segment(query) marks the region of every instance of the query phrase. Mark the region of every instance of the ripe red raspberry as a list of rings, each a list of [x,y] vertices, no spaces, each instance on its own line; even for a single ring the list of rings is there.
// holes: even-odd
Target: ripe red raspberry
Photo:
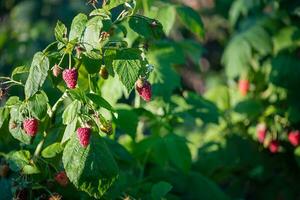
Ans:
[[[276,140],[272,140],[269,145],[269,149],[271,153],[277,153],[279,150],[279,142]]]
[[[142,98],[143,99],[148,102],[151,100],[152,94],[151,84],[148,81],[139,79],[138,81],[137,79],[136,85],[136,89],[139,94]]]
[[[34,118],[27,118],[29,119],[25,119],[23,122],[23,127],[26,133],[30,136],[35,136],[38,131],[38,120]]]
[[[239,90],[242,95],[242,96],[246,96],[249,90],[250,86],[250,84],[248,80],[246,79],[240,79],[239,82]]]
[[[77,84],[78,74],[77,70],[74,68],[70,69],[65,69],[63,72],[63,79],[65,82],[68,88],[73,89],[75,88]]]
[[[257,137],[259,142],[262,143],[264,142],[266,136],[267,130],[266,125],[262,123],[263,124],[258,124],[257,127]]]
[[[300,131],[291,131],[288,136],[288,138],[290,142],[293,146],[298,146],[300,143]]]
[[[54,178],[57,183],[60,183],[58,184],[64,187],[68,185],[69,181],[69,180],[65,172],[66,171],[62,171],[58,173],[57,173]]]
[[[89,143],[91,132],[90,134],[91,130],[91,129],[87,127],[82,127],[77,129],[77,135],[80,143],[85,149],[89,144]]]
[[[57,77],[60,75],[62,70],[61,69],[59,65],[55,64],[52,70],[54,76]]]

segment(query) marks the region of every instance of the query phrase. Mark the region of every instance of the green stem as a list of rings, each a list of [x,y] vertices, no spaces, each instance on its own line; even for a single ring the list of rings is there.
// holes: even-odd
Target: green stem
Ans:
[[[149,8],[147,0],[142,0],[142,3],[145,16],[146,14],[147,16],[149,12]]]
[[[73,68],[72,67],[71,68],[72,64],[71,61],[72,63],[71,59],[72,61],[71,57],[71,53],[69,53],[69,69]]]
[[[59,62],[58,64],[59,68],[66,54],[66,52],[64,52],[62,57]]]
[[[36,148],[33,156],[33,160],[35,161],[39,156],[42,149],[43,145],[45,141],[45,139],[47,135],[47,134],[45,131],[43,134],[43,138],[39,143]]]
[[[9,81],[6,81],[1,84],[7,84],[12,83],[16,85],[19,85],[24,87],[23,83],[10,79]]]
[[[43,51],[44,55],[46,53],[48,49],[52,47],[52,46],[57,44],[59,42],[57,41],[55,42],[54,42],[47,46]]]

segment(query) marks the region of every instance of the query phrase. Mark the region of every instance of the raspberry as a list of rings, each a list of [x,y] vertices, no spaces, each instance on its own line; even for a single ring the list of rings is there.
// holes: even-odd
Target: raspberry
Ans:
[[[271,153],[277,153],[279,150],[279,142],[276,140],[272,140],[269,145],[269,149]]]
[[[52,70],[54,76],[57,77],[60,75],[62,70],[61,69],[57,64],[55,64]]]
[[[105,66],[101,66],[101,68],[99,72],[100,76],[104,79],[108,79],[109,74],[106,67]]]
[[[250,84],[248,80],[246,79],[240,79],[239,82],[239,90],[242,95],[242,96],[246,96],[249,90],[250,86]]]
[[[149,102],[151,99],[152,94],[151,85],[148,81],[139,79],[138,81],[137,79],[136,85],[136,89],[139,94],[145,101]]]
[[[87,127],[82,127],[77,129],[77,134],[80,144],[85,148],[89,145],[90,135],[91,129]]]
[[[58,173],[57,173],[54,178],[57,183],[60,183],[58,184],[64,187],[68,185],[69,181],[69,180],[65,172],[66,171],[62,171]]]
[[[264,142],[266,136],[267,130],[267,129],[265,124],[258,124],[257,127],[257,137],[259,142],[262,143]]]
[[[298,131],[291,131],[288,136],[288,138],[290,142],[293,146],[298,146],[300,143],[300,132]]]
[[[65,82],[68,88],[73,89],[75,88],[77,84],[78,74],[77,70],[74,68],[70,69],[65,69],[63,72],[63,79]]]
[[[0,167],[0,176],[2,177],[6,177],[9,171],[9,166],[6,164],[2,165]]]
[[[29,119],[25,119],[23,122],[23,127],[26,133],[30,136],[35,136],[38,131],[38,120],[34,118],[27,118]]]

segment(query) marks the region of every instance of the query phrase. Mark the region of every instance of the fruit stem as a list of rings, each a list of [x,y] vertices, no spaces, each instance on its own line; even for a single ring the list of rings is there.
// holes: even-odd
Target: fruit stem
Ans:
[[[50,111],[49,116],[51,119],[53,116],[53,115],[57,109],[60,103],[63,102],[66,97],[68,97],[67,92],[64,92],[62,96],[58,99],[56,103],[55,103]]]
[[[71,69],[72,62],[71,64],[72,61],[71,60],[71,53],[69,53],[69,69]]]
[[[47,135],[48,134],[44,131],[43,135],[43,139],[41,140],[37,146],[33,156],[33,161],[35,161],[39,156],[42,149],[43,145],[45,141],[45,139]]]

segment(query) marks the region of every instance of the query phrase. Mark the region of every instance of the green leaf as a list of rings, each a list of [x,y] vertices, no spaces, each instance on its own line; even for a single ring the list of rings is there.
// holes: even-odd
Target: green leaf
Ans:
[[[129,20],[129,27],[135,32],[144,37],[148,39],[153,39],[151,38],[157,39],[163,36],[163,32],[161,23],[156,20],[148,18],[144,16],[138,15],[134,15],[136,16],[131,16]]]
[[[263,27],[259,26],[253,26],[243,34],[243,35],[252,47],[254,49],[263,56],[264,56],[272,52],[272,43],[270,39],[270,37],[267,32]]]
[[[90,143],[87,148],[83,148],[79,143],[77,137],[73,137],[68,143],[65,148],[63,154],[63,162],[67,175],[72,183],[75,185],[77,189],[84,191],[95,198],[101,198],[105,193],[112,185],[115,181],[118,175],[118,167],[112,155],[106,145],[104,140],[95,134],[91,134]]]
[[[75,17],[72,22],[70,31],[69,36],[69,41],[75,40],[76,38],[79,42],[81,38],[86,25],[88,19],[86,15],[81,13],[76,16]]]
[[[133,158],[129,152],[121,145],[118,142],[108,138],[104,138],[107,145],[109,149],[110,149],[113,156],[118,162],[126,162],[127,167],[128,165],[129,164],[133,164]]]
[[[103,26],[102,22],[102,18],[100,16],[96,16],[92,18],[87,22],[86,27],[84,34],[83,40],[85,48],[88,51],[90,51],[94,49],[99,49],[100,47],[100,43],[99,41],[101,30]]]
[[[14,69],[12,73],[11,77],[13,80],[15,76],[21,74],[28,73],[30,68],[25,66],[21,66],[14,68]]]
[[[75,132],[77,123],[77,118],[76,118],[70,123],[68,123],[64,132],[64,134],[61,142],[62,144],[66,142],[66,141],[70,139]]]
[[[29,151],[25,150],[22,150],[18,151],[10,152],[7,156],[7,160],[11,169],[16,172],[22,171],[21,172],[21,173],[26,174],[36,174],[40,172],[38,168],[33,164],[31,164],[31,156]]]
[[[47,57],[41,52],[39,52],[34,55],[34,56],[29,73],[29,75],[25,85],[25,93],[26,99],[27,99],[33,96],[39,89],[44,83],[48,74],[49,66],[49,61]]]
[[[63,148],[61,144],[59,143],[54,143],[48,146],[42,151],[41,155],[45,158],[52,158],[54,157],[63,151]]]
[[[129,93],[130,92],[139,76],[139,72],[142,67],[142,63],[141,52],[137,49],[123,49],[125,50],[118,51],[115,59],[113,62],[113,67],[118,75],[120,80],[127,89]]]
[[[30,144],[31,140],[31,137],[25,133],[22,126],[23,118],[21,114],[20,106],[18,105],[16,105],[11,108],[10,113],[11,117],[9,123],[9,130],[13,137],[18,140],[26,144]]]
[[[177,13],[182,24],[189,30],[197,36],[203,38],[204,36],[204,30],[202,21],[199,15],[196,11],[189,7],[185,6],[177,6],[176,9]]]
[[[147,57],[150,63],[154,65],[154,69],[150,76],[150,81],[152,84],[152,90],[153,96],[161,96],[167,99],[170,97],[174,89],[180,86],[180,78],[173,68],[171,64],[182,64],[185,62],[184,55],[181,48],[172,43],[161,42],[157,44],[148,51]]]
[[[173,26],[175,22],[176,14],[175,6],[174,6],[171,4],[166,4],[166,5],[158,7],[151,7],[150,17],[154,19],[156,19],[162,24],[164,32],[167,34],[165,35],[169,35]]]
[[[30,157],[30,152],[26,150],[20,150],[22,151],[17,151],[11,152],[7,155],[7,159],[9,163],[10,167],[13,171],[17,172],[23,169],[23,167],[29,163],[31,156]]]
[[[113,111],[114,110],[112,106],[103,98],[99,95],[93,93],[89,93],[88,95],[87,93],[87,97],[96,105],[97,105],[98,109],[100,107],[102,107],[110,111]]]
[[[69,105],[68,105],[63,113],[62,117],[63,119],[63,124],[68,124],[72,122],[77,116],[80,111],[81,107],[81,102],[79,100],[75,100]]]
[[[226,48],[222,58],[222,62],[225,66],[227,76],[231,78],[233,78],[237,77],[242,73],[247,70],[248,65],[252,55],[251,54],[251,47],[247,41],[240,35],[238,35],[232,39]]]
[[[292,48],[296,48],[299,46],[300,42],[300,30],[295,26],[287,26],[289,27],[285,27],[278,31],[278,33],[274,36],[273,41],[274,45],[274,49],[275,53],[278,53],[280,50]]]
[[[200,118],[204,123],[218,123],[219,119],[219,111],[215,104],[194,93],[188,93],[186,97],[186,101],[192,108],[187,111],[192,115],[192,116],[196,118]]]
[[[167,182],[162,181],[152,186],[151,192],[151,196],[153,200],[161,200],[163,196],[164,197],[172,188],[172,185]]]
[[[107,10],[109,10],[118,6],[125,3],[126,2],[130,2],[133,0],[115,0],[113,1],[108,1],[108,3],[103,7]]]
[[[39,93],[37,93],[28,100],[28,107],[32,115],[36,118],[41,120],[42,119],[46,116],[47,112],[47,107],[48,99],[47,95],[43,92]]]
[[[67,29],[65,25],[60,21],[58,21],[55,28],[54,32],[56,40],[61,42],[65,44],[67,43],[67,38],[65,37],[67,33]]]
[[[0,128],[3,126],[4,122],[8,119],[9,115],[9,109],[8,109],[4,107],[0,107]]]
[[[253,119],[258,118],[261,114],[263,112],[264,108],[261,102],[257,100],[250,99],[248,100],[242,101],[237,104],[234,109],[237,112],[241,114],[242,114],[248,118],[246,119]]]
[[[281,53],[274,57],[271,61],[272,67],[271,72],[269,76],[271,82],[277,86],[295,90],[296,91],[298,90],[298,86],[300,83],[299,75],[300,73],[300,69],[298,66],[298,64],[300,60],[296,55],[292,55],[289,53]]]
[[[189,149],[184,138],[182,138],[174,134],[168,134],[164,139],[164,144],[165,144],[168,155],[168,157],[170,160],[176,167],[184,172],[188,172],[191,166],[191,162],[192,162],[191,158],[191,154]]]
[[[7,107],[17,105],[21,103],[20,99],[18,99],[20,98],[16,96],[13,96],[9,97],[9,98],[6,102],[5,106]]]
[[[137,127],[138,123],[138,116],[130,107],[124,106],[116,108],[116,111],[118,115],[117,119],[116,120],[117,127],[118,127],[128,134],[133,138],[135,137]]]

